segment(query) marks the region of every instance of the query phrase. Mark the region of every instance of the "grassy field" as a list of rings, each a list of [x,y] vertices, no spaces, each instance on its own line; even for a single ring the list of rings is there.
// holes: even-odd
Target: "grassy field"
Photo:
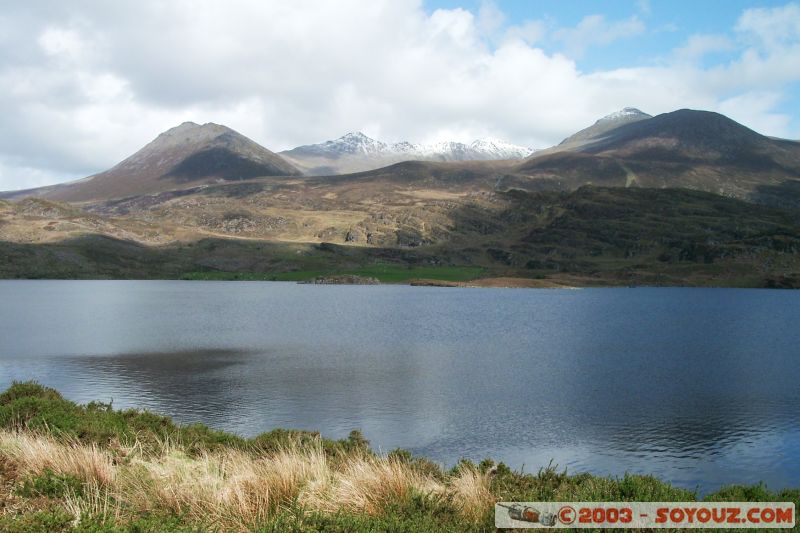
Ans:
[[[213,271],[209,272],[191,272],[184,275],[181,279],[190,280],[230,280],[253,281],[304,281],[311,280],[317,277],[336,275],[353,275],[376,278],[383,283],[404,283],[414,279],[431,279],[445,281],[469,281],[479,276],[483,270],[481,267],[465,266],[410,266],[391,264],[378,264],[362,268],[338,270],[301,270],[289,272],[261,273],[246,273]]]
[[[410,531],[492,531],[494,501],[694,501],[698,495],[648,476],[626,475],[618,479],[567,473],[551,466],[525,475],[487,459],[478,464],[463,460],[450,470],[401,450],[378,456],[357,430],[344,440],[329,440],[310,432],[277,430],[247,439],[199,425],[179,426],[167,418],[144,411],[113,409],[110,405],[95,402],[82,406],[66,400],[56,391],[31,382],[14,384],[0,396],[0,531]],[[731,486],[703,498],[708,501],[793,501],[800,505],[800,489],[775,493],[758,486]]]

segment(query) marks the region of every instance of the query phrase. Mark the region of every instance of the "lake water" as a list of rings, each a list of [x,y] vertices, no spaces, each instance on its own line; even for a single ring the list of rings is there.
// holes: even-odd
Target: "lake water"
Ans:
[[[16,380],[35,379],[80,402],[112,399],[115,407],[139,407],[250,436],[278,427],[317,430],[332,438],[342,438],[352,429],[361,429],[376,449],[386,452],[399,446],[451,466],[459,457],[498,459],[531,472],[552,461],[563,468],[600,474],[649,473],[687,488],[710,491],[723,484],[765,482],[773,489],[800,485],[800,293],[788,291],[702,289],[593,289],[577,290],[465,289],[394,286],[322,286],[259,282],[95,281],[0,281],[0,388]]]

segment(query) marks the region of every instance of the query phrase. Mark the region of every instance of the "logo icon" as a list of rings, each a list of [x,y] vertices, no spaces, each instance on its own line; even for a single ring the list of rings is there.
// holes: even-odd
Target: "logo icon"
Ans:
[[[575,517],[576,513],[574,507],[567,505],[561,507],[558,512],[557,515],[560,522],[566,525],[570,525],[575,521]]]

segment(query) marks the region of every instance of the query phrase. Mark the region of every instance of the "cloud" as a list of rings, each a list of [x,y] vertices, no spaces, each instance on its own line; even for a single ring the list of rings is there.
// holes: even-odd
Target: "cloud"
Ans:
[[[771,111],[784,98],[777,92],[751,92],[732,97],[724,100],[717,106],[720,112],[748,125],[752,129],[762,132],[777,131],[786,131],[790,124],[790,117]]]
[[[719,52],[725,52],[733,50],[735,46],[731,39],[724,35],[701,34],[697,34],[689,37],[685,45],[675,50],[675,55],[679,60],[692,61],[698,60],[709,54]]]
[[[31,188],[48,185],[75,178],[72,175],[35,168],[28,167],[14,160],[3,157],[0,160],[0,190],[13,190],[21,188]]]
[[[707,68],[689,60],[584,73],[575,61],[583,50],[643,34],[644,25],[636,16],[614,21],[599,15],[585,17],[575,28],[557,29],[550,20],[533,20],[508,28],[496,4],[486,1],[479,10],[443,9],[428,13],[419,0],[324,1],[300,0],[289,2],[187,0],[110,3],[97,0],[44,1],[9,4],[0,15],[0,189],[31,187],[83,176],[108,168],[165,130],[186,120],[225,123],[275,151],[327,139],[358,129],[387,140],[435,141],[447,138],[465,141],[487,135],[534,147],[550,146],[605,114],[630,105],[653,114],[688,107],[730,111],[732,116],[770,135],[791,135],[789,118],[775,110],[784,94],[782,85],[800,80],[796,6],[745,11],[729,37],[736,47],[733,60]],[[699,37],[686,41],[687,53],[701,54],[722,44]],[[560,51],[544,51],[542,43],[563,43]],[[770,35],[770,24],[778,24],[778,34]]]
[[[519,39],[530,45],[537,44],[543,41],[548,34],[549,30],[547,22],[543,20],[528,20],[521,24],[508,27],[505,33],[505,39],[510,40]]]
[[[502,27],[506,17],[493,0],[482,0],[478,12],[477,22],[479,28],[482,33],[490,37],[496,34]]]
[[[569,55],[578,58],[582,56],[587,49],[593,46],[604,46],[620,39],[641,35],[645,30],[645,24],[636,16],[620,21],[608,22],[604,15],[590,15],[585,17],[573,28],[565,28],[558,30],[554,33],[554,39],[564,44]]]
[[[793,2],[784,6],[771,8],[757,8],[747,9],[741,16],[737,22],[735,29],[742,34],[751,42],[768,50],[774,49],[789,44],[796,44],[800,38],[800,5]]]
[[[768,92],[773,93],[787,85],[800,81],[800,63],[797,59],[800,55],[800,5],[791,3],[781,7],[750,9],[743,12],[735,25],[736,37],[741,46],[738,57],[728,64],[719,66],[710,70],[709,77],[714,83],[730,84],[742,89],[764,93]]]

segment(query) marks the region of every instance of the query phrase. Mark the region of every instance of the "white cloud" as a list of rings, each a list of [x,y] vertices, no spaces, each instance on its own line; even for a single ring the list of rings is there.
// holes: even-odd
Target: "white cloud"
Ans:
[[[724,52],[734,50],[734,43],[726,35],[706,34],[697,34],[689,37],[685,45],[679,48],[675,51],[675,55],[679,60],[694,61],[701,59],[708,54],[719,52]]]
[[[504,14],[493,0],[482,0],[478,12],[477,22],[478,26],[482,33],[490,37],[495,35],[501,28],[505,20]]]
[[[610,22],[602,15],[590,15],[585,17],[573,28],[563,28],[554,32],[554,38],[564,44],[568,53],[573,57],[581,57],[587,49],[593,46],[604,46],[620,39],[641,35],[645,30],[645,24],[636,16],[623,20]]]
[[[39,36],[38,43],[46,54],[52,56],[61,56],[76,60],[84,53],[86,46],[81,37],[77,32],[71,30],[58,28],[48,28]]]
[[[467,141],[486,135],[534,147],[551,145],[603,115],[631,104],[653,114],[688,107],[726,111],[765,134],[790,135],[788,117],[776,112],[784,84],[800,80],[800,52],[794,3],[781,10],[745,11],[735,29],[736,60],[706,70],[692,61],[583,73],[574,60],[583,50],[641,34],[645,25],[636,17],[615,21],[600,16],[586,17],[574,28],[554,30],[552,21],[531,21],[503,30],[503,17],[495,4],[487,1],[477,13],[461,9],[426,12],[419,0],[322,1],[298,0],[291,2],[184,0],[166,3],[153,0],[125,3],[84,0],[69,3],[44,1],[6,5],[0,17],[0,189],[31,187],[104,170],[165,130],[186,120],[224,123],[274,150],[325,140],[356,129],[389,140],[433,141],[448,138]],[[700,36],[686,42],[687,51],[697,55],[723,45]],[[563,53],[547,53],[537,46],[557,38],[565,44]],[[769,25],[782,18],[777,36],[769,36]]]
[[[740,91],[754,92],[764,94],[782,90],[786,85],[800,81],[800,34],[800,5],[791,2],[785,6],[773,8],[748,9],[741,15],[735,27],[737,40],[742,44],[737,58],[729,63],[709,70],[709,82],[722,86],[733,86]],[[775,134],[785,134],[785,130]]]
[[[548,26],[546,22],[542,20],[528,20],[521,24],[510,27],[506,30],[505,38],[510,40],[519,39],[530,45],[536,44],[544,40],[548,32]]]
[[[739,122],[746,124],[752,129],[761,132],[784,131],[788,129],[790,120],[788,116],[773,112],[772,109],[781,102],[782,97],[779,93],[771,92],[749,92],[726,99],[719,103],[718,109],[722,113]]]
[[[772,8],[757,8],[747,9],[739,19],[735,29],[746,36],[749,40],[767,49],[771,49],[792,43],[796,44],[800,38],[800,5],[793,2],[784,6]]]
[[[75,178],[71,175],[47,170],[39,168],[33,168],[23,165],[12,159],[0,158],[0,190],[14,190],[22,188],[34,188],[64,181]]]

